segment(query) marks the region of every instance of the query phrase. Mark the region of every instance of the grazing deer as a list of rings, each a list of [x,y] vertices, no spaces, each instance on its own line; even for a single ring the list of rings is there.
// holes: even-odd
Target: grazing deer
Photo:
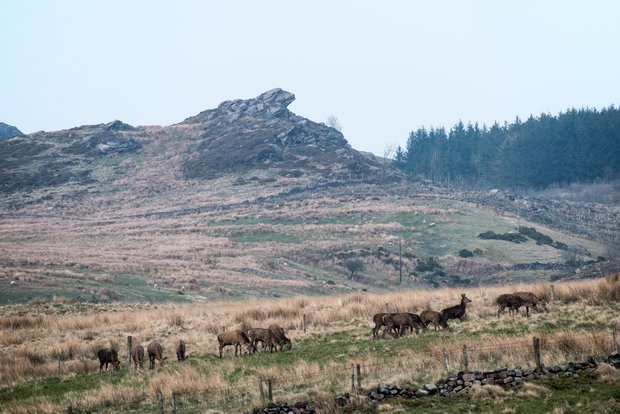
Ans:
[[[149,357],[150,365],[150,369],[153,369],[155,366],[155,360],[158,360],[160,363],[160,368],[164,363],[164,361],[168,358],[163,356],[163,352],[164,350],[161,344],[156,341],[152,341],[147,347],[147,352]]]
[[[108,368],[108,364],[112,363],[114,371],[118,371],[120,367],[120,362],[118,359],[118,355],[116,350],[114,347],[106,348],[98,350],[97,354],[100,364],[100,373],[105,365],[106,372]]]
[[[131,356],[134,362],[135,369],[139,368],[143,368],[144,356],[144,347],[139,343],[137,343],[132,345],[131,350]]]
[[[219,344],[219,357],[222,358],[222,351],[225,346],[231,345],[235,345],[235,356],[237,356],[241,349],[241,345],[245,345],[251,355],[256,350],[246,333],[241,330],[236,330],[234,331],[224,332],[219,334],[217,337]]]
[[[433,323],[436,332],[440,326],[444,331],[449,329],[447,322],[441,313],[436,311],[430,310],[424,310],[420,315],[422,322],[427,326],[431,323]]]

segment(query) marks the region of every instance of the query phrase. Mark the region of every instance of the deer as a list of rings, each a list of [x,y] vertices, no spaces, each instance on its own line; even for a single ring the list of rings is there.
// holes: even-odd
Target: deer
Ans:
[[[134,362],[135,369],[142,368],[143,368],[144,356],[144,347],[139,343],[137,343],[132,345],[131,350],[131,356]]]
[[[425,310],[419,315],[422,321],[427,327],[431,323],[433,323],[436,332],[440,326],[443,330],[449,330],[449,326],[448,326],[447,322],[441,313],[436,311],[430,310]]]
[[[97,354],[100,364],[100,368],[99,372],[101,372],[105,364],[106,372],[108,368],[108,364],[112,363],[114,371],[118,371],[120,367],[120,362],[118,359],[118,354],[115,347],[105,348],[98,350]]]
[[[241,330],[234,330],[236,331],[231,331],[220,333],[217,337],[219,344],[219,357],[222,358],[222,351],[225,346],[231,345],[235,345],[235,356],[237,356],[241,349],[242,345],[245,345],[247,349],[250,354],[254,353],[256,349],[245,332]]]
[[[471,303],[470,299],[466,297],[464,292],[461,296],[461,300],[460,304],[442,310],[441,313],[445,321],[452,319],[458,319],[462,322],[465,316],[466,308],[467,303]]]
[[[155,366],[155,360],[158,360],[160,364],[160,368],[164,363],[164,361],[168,358],[163,356],[164,349],[160,343],[156,341],[152,341],[147,347],[147,352],[149,357],[150,365],[150,369],[153,369]]]
[[[529,316],[529,308],[537,309],[539,305],[543,308],[545,312],[549,312],[546,306],[546,302],[533,293],[531,292],[515,292],[514,295],[518,297],[523,301],[522,306],[526,306],[526,316]],[[518,312],[518,307],[517,310]]]

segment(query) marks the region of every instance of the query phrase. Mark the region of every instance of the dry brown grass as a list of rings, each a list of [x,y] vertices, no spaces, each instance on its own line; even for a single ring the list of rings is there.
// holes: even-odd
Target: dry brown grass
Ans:
[[[96,315],[71,314],[55,315],[47,314],[45,309],[30,308],[30,315],[16,315],[24,312],[25,306],[5,307],[0,322],[0,342],[3,346],[2,356],[11,355],[36,366],[45,366],[47,362],[54,362],[59,354],[64,361],[80,358],[92,358],[94,348],[111,344],[121,347],[127,334],[143,342],[162,337],[167,348],[172,351],[172,343],[176,337],[187,337],[193,353],[215,352],[215,344],[212,335],[224,329],[254,326],[266,326],[273,322],[292,330],[293,338],[299,334],[302,314],[307,315],[309,329],[313,332],[328,332],[370,327],[373,314],[384,310],[386,303],[390,311],[402,311],[419,312],[429,307],[437,309],[458,303],[461,291],[465,291],[473,301],[468,310],[468,326],[470,330],[482,329],[489,319],[494,322],[495,309],[494,298],[508,289],[496,287],[474,289],[446,289],[430,291],[415,291],[386,294],[356,294],[331,297],[307,297],[266,301],[250,300],[242,302],[228,301],[199,305],[174,305],[146,306],[142,309],[120,307],[112,312],[93,305]],[[556,294],[559,299],[569,297],[572,302],[578,293],[581,300],[588,303],[599,295],[607,295],[610,287],[619,284],[615,275],[603,280],[556,284]],[[598,336],[585,334],[578,339],[571,335],[558,336],[553,339],[555,352],[562,355],[578,352],[586,353],[592,349],[600,347]],[[549,287],[545,284],[512,286],[510,290],[532,290],[544,296]],[[487,348],[501,348],[503,338],[488,338],[485,343]],[[546,314],[534,314],[532,318],[544,318]],[[427,350],[432,354],[437,350],[430,346]],[[452,325],[458,330],[461,325],[457,322]],[[548,343],[543,334],[543,347]],[[500,322],[509,320],[506,315]]]
[[[605,279],[555,284],[556,302],[550,304],[550,313],[533,313],[529,320],[522,316],[496,318],[495,299],[500,293],[529,289],[545,297],[549,292],[549,284],[497,286],[468,289],[455,288],[427,291],[407,291],[385,294],[354,293],[349,295],[325,297],[301,297],[269,300],[224,301],[189,305],[69,305],[62,303],[0,307],[0,384],[6,385],[32,378],[54,375],[57,368],[57,357],[61,358],[61,375],[74,375],[98,371],[95,353],[99,347],[115,345],[123,362],[127,359],[124,348],[127,335],[132,335],[135,342],[146,344],[155,339],[161,342],[169,359],[173,360],[175,340],[182,338],[188,343],[188,355],[217,354],[216,334],[223,330],[280,324],[295,343],[306,338],[301,328],[302,315],[307,315],[309,334],[329,337],[332,333],[346,332],[353,344],[371,341],[372,314],[383,311],[386,303],[390,311],[419,312],[427,308],[439,309],[458,303],[462,292],[473,300],[468,309],[466,323],[452,322],[453,333],[447,333],[426,344],[422,351],[402,348],[392,361],[372,351],[324,364],[302,359],[292,366],[266,366],[259,369],[256,376],[286,379],[292,377],[290,387],[304,377],[317,392],[331,381],[342,382],[343,366],[362,361],[363,376],[370,382],[410,382],[413,372],[425,381],[432,381],[446,374],[443,362],[444,349],[448,351],[451,369],[460,370],[463,344],[468,346],[469,370],[486,369],[498,366],[528,366],[532,364],[531,335],[542,337],[543,362],[547,365],[611,351],[611,335],[607,332],[556,332],[549,335],[542,331],[529,333],[524,337],[494,334],[493,330],[512,329],[515,323],[539,324],[560,322],[569,316],[576,324],[588,322],[605,326],[620,322],[617,309],[602,300],[619,284],[617,274]],[[230,382],[223,373],[235,371],[239,360],[227,358],[217,368],[200,362],[193,366],[183,365],[142,378],[138,384],[123,383],[103,386],[102,391],[76,394],[73,399],[94,408],[108,401],[142,400],[157,390],[167,393],[190,393],[207,389],[218,390],[220,398],[225,399]],[[31,403],[44,413],[50,401],[41,399]],[[245,397],[251,400],[258,398],[256,387]],[[467,332],[476,335],[468,340]]]

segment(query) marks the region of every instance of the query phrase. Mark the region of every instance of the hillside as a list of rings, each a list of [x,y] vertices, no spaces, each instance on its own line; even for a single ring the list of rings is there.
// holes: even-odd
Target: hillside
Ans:
[[[3,140],[11,137],[23,135],[21,131],[14,126],[7,124],[3,122],[0,122],[0,140]]]
[[[436,186],[431,182],[409,181],[384,161],[353,150],[339,131],[296,115],[286,109],[295,96],[276,88],[252,99],[229,101],[172,126],[131,126],[119,121],[15,137],[0,143],[0,303],[24,302],[61,296],[89,302],[126,301],[194,301],[218,297],[285,296],[302,293],[331,294],[354,291],[382,291],[408,287],[474,286],[479,284],[599,276],[615,268],[619,207],[584,203],[550,202],[543,199],[518,199],[504,192],[476,193]],[[510,238],[514,232],[522,232],[518,242],[478,237],[490,231]]]

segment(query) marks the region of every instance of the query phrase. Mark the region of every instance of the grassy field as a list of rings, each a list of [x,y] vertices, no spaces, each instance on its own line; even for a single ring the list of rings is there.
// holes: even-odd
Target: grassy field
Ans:
[[[426,384],[446,376],[443,361],[444,349],[449,353],[451,371],[462,369],[461,348],[468,345],[470,370],[488,370],[503,366],[533,366],[531,344],[533,335],[541,338],[543,362],[548,365],[585,359],[589,356],[610,354],[612,348],[611,327],[620,321],[620,274],[605,279],[555,284],[555,299],[549,306],[549,313],[497,317],[495,299],[500,293],[529,289],[548,299],[551,291],[548,284],[498,286],[465,289],[415,290],[382,294],[360,293],[325,297],[303,296],[268,300],[220,301],[201,304],[179,304],[120,303],[104,305],[55,301],[44,303],[4,306],[0,308],[0,407],[14,413],[63,411],[69,405],[87,412],[153,412],[157,404],[156,394],[162,392],[168,405],[173,392],[185,412],[204,412],[211,409],[227,412],[239,412],[260,404],[258,378],[274,378],[274,399],[279,400],[328,400],[336,393],[349,390],[351,364],[361,364],[365,383]],[[466,322],[451,322],[451,332],[436,331],[394,339],[389,337],[373,340],[371,335],[372,315],[384,309],[386,302],[391,311],[420,311],[427,308],[439,309],[457,303],[462,292],[472,299]],[[218,359],[216,334],[224,330],[267,326],[272,323],[282,325],[293,342],[292,351],[272,353],[261,352],[236,358],[232,349],[226,348],[224,358]],[[118,372],[99,373],[94,351],[112,343],[119,351],[119,359],[126,361],[125,345],[128,334],[145,345],[156,339],[163,344],[168,360],[162,368],[138,370],[123,368]],[[520,397],[533,390],[525,388],[519,391],[467,397],[455,403],[472,411],[486,411],[495,403],[514,408],[514,412],[528,412],[528,400]],[[546,404],[544,412],[571,412],[565,401],[577,401],[582,397],[575,395],[573,400],[561,400],[562,389],[574,386],[564,381],[557,392],[553,383],[544,383],[538,397],[531,397],[531,404]],[[602,400],[618,405],[617,393],[597,377],[588,377],[574,387],[597,388],[588,395],[592,402],[581,412],[598,412]],[[403,412],[438,409],[442,412],[455,412],[443,400],[432,399],[416,403],[390,402],[390,407]],[[181,338],[187,342],[189,358],[183,363],[174,362],[174,342]],[[302,328],[303,314],[307,319],[307,333]],[[60,375],[56,377],[60,357]],[[513,400],[524,400],[515,406]],[[386,406],[377,410],[390,411]]]

